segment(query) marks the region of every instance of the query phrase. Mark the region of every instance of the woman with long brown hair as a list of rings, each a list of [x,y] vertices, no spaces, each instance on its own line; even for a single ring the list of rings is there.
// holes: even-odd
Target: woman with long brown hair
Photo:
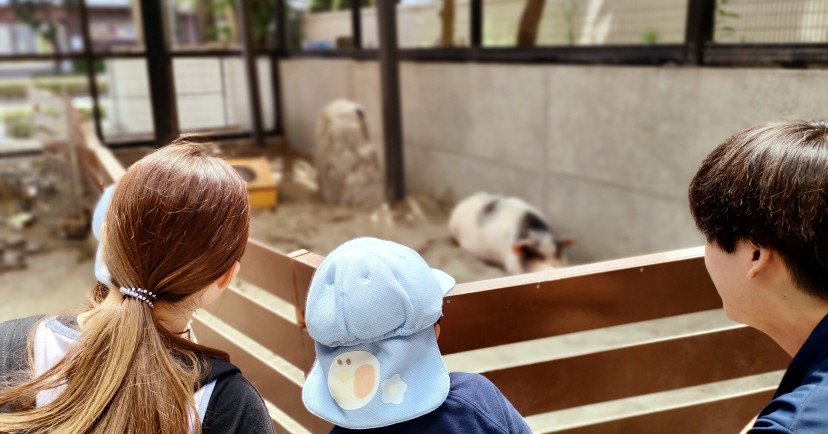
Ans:
[[[194,343],[187,327],[195,310],[215,300],[235,277],[248,237],[249,207],[244,182],[228,163],[205,152],[201,146],[178,142],[151,153],[130,167],[118,183],[106,214],[102,232],[102,257],[109,274],[108,290],[92,295],[89,309],[76,317],[55,317],[11,321],[0,326],[0,342],[26,335],[22,345],[0,348],[0,370],[6,382],[0,394],[0,433],[56,432],[61,433],[184,433],[274,432],[261,396],[229,361],[226,353]]]

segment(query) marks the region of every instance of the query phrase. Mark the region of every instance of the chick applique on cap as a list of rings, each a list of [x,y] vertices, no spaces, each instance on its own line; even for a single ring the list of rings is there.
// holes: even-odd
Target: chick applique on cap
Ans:
[[[336,358],[336,362],[331,364],[328,373],[328,387],[334,399],[341,408],[348,410],[355,410],[363,407],[371,400],[378,389],[380,368],[379,361],[373,354],[363,351],[353,351],[342,354]]]
[[[455,285],[454,278],[441,271],[433,269],[412,249],[392,242],[369,238],[360,238],[343,244],[326,257],[313,277],[306,307],[306,323],[309,334],[315,341],[316,361],[304,384],[302,395],[305,406],[314,414],[336,425],[353,429],[365,429],[387,426],[415,418],[433,411],[442,404],[448,395],[450,380],[438,348],[433,324],[441,317],[443,298]]]

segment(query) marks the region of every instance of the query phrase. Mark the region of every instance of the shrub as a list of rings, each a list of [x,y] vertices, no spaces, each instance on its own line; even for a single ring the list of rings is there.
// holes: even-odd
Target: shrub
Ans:
[[[26,97],[28,87],[26,83],[20,82],[9,82],[7,83],[0,83],[0,98],[11,99],[21,99]]]
[[[9,137],[25,139],[33,137],[33,115],[30,109],[16,109],[3,112],[0,116],[4,124],[7,136]]]
[[[86,120],[91,121],[93,120],[92,107],[81,107],[77,109],[82,115]],[[99,104],[98,108],[100,117],[102,120],[106,118],[106,112],[105,107]]]
[[[34,81],[34,87],[60,94],[64,92],[70,96],[81,96],[89,94],[88,81],[86,76],[56,76],[52,77],[39,78]],[[99,79],[97,82],[99,95],[108,93],[108,82]]]

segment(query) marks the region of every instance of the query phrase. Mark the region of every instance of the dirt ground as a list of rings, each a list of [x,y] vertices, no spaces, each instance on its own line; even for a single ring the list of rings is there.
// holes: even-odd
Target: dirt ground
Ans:
[[[271,155],[271,165],[275,176],[280,180],[278,207],[274,210],[254,210],[251,221],[251,236],[285,252],[303,249],[325,255],[341,243],[360,236],[372,236],[391,240],[410,246],[419,252],[432,267],[439,268],[454,276],[460,282],[488,279],[505,275],[501,269],[484,263],[456,246],[447,235],[447,220],[452,204],[450,200],[413,195],[394,208],[350,208],[327,205],[319,201],[315,190],[313,168],[305,161],[294,156]],[[0,321],[41,313],[69,313],[81,308],[94,283],[94,238],[90,235],[86,241],[68,241],[58,236],[53,220],[43,218],[18,231],[5,224],[0,225],[0,242],[19,234],[41,245],[37,252],[26,256],[24,269],[0,269]],[[6,218],[17,210],[7,206],[0,209]],[[127,163],[136,159],[133,154],[124,157]]]
[[[58,171],[54,161],[38,157],[0,160],[0,244],[0,296],[3,301],[0,305],[0,321],[40,313],[67,313],[80,309],[94,284],[93,268],[94,242],[84,239],[69,240],[59,236],[58,229],[67,220],[60,217],[76,212],[80,212],[94,200],[87,195],[77,198],[66,194],[72,185],[67,180],[67,173]],[[28,214],[33,218],[28,224],[15,225],[15,220]],[[80,224],[80,235],[87,231],[87,226]]]
[[[296,161],[283,171],[279,159],[273,161],[274,173],[283,174],[280,184],[278,207],[274,210],[255,210],[251,222],[251,237],[260,240],[285,252],[303,249],[323,255],[327,254],[341,243],[360,236],[370,236],[394,241],[408,246],[419,252],[432,267],[440,268],[453,276],[460,282],[488,279],[505,275],[501,269],[484,263],[456,245],[448,235],[447,222],[452,203],[422,195],[411,195],[403,202],[394,207],[361,208],[326,205],[318,197],[315,190],[313,168],[303,160]]]

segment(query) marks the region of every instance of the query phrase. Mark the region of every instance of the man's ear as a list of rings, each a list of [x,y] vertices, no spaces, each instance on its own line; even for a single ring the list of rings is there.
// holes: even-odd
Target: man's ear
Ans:
[[[769,269],[770,267],[775,266],[779,259],[778,254],[773,250],[768,248],[756,246],[751,244],[746,245],[751,256],[751,264],[747,272],[746,277],[750,279],[755,278],[760,273]]]
[[[233,280],[237,275],[240,270],[240,265],[239,261],[235,261],[234,263],[216,282],[219,289],[224,289],[228,287]]]

